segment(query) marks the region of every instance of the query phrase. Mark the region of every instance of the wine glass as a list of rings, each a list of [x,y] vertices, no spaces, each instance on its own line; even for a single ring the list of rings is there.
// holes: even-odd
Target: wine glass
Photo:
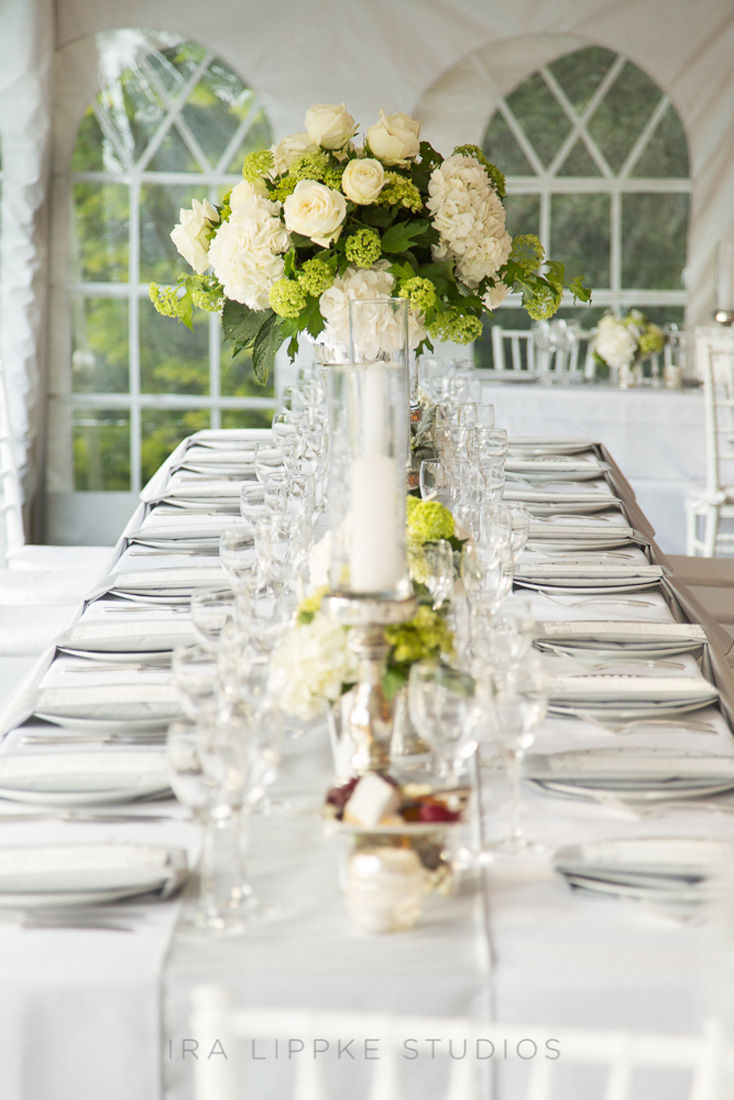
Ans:
[[[421,463],[419,475],[419,483],[422,500],[436,500],[448,507],[451,497],[451,484],[448,471],[442,462],[436,459],[424,459]]]
[[[452,594],[454,585],[454,569],[453,548],[447,540],[440,539],[428,541],[422,544],[409,544],[408,549],[409,563],[413,579],[425,585],[432,597],[434,610],[438,610]]]
[[[254,534],[252,525],[242,523],[223,528],[220,533],[219,544],[219,559],[224,569],[236,590],[240,590],[244,587],[246,578],[252,571],[255,559]]]
[[[408,704],[410,716],[419,734],[439,758],[442,774],[448,785],[456,785],[464,765],[477,748],[477,731],[483,713],[475,679],[467,673],[437,662],[420,661],[412,664],[408,686]]]
[[[256,443],[254,450],[254,467],[257,479],[262,482],[266,475],[274,470],[283,471],[286,467],[285,455],[283,449],[270,442],[263,441]]]
[[[237,603],[234,591],[230,588],[217,588],[208,587],[194,590],[190,603],[192,628],[200,645],[213,653],[229,620],[236,623],[238,615]]]
[[[516,561],[527,545],[529,533],[529,516],[527,505],[521,502],[513,502],[508,505],[511,525],[511,549],[514,560]]]
[[[192,645],[176,647],[172,655],[172,672],[173,682],[179,696],[184,714],[194,721],[202,721],[208,716],[216,714],[219,704],[219,674],[216,656],[212,649],[197,643]]]
[[[499,841],[490,845],[494,849],[515,853],[532,848],[540,850],[542,846],[528,840],[520,824],[520,795],[519,788],[522,760],[527,750],[534,742],[537,729],[546,715],[548,702],[548,688],[546,676],[538,658],[530,658],[506,668],[492,670],[489,675],[489,707],[491,723],[491,736],[503,754],[509,775],[511,795],[511,811],[509,827],[504,837]]]
[[[511,590],[514,573],[514,563],[509,545],[500,543],[494,546],[487,546],[470,541],[466,543],[462,551],[460,571],[465,590],[472,606],[473,614],[488,615],[491,619]]]

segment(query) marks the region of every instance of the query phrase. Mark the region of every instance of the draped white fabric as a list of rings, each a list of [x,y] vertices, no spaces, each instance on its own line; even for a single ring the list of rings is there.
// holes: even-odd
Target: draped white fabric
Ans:
[[[313,0],[306,6],[283,0],[263,5],[252,0],[222,0],[214,7],[177,0],[45,0],[5,0],[0,7],[0,127],[4,172],[2,222],[3,289],[0,352],[8,370],[15,427],[20,437],[26,492],[31,499],[41,478],[46,377],[49,362],[62,368],[68,357],[68,327],[63,323],[64,299],[60,296],[49,313],[48,215],[50,191],[49,154],[51,137],[56,171],[68,164],[81,111],[99,88],[93,35],[122,26],[174,32],[215,50],[259,93],[276,134],[302,128],[304,108],[312,102],[346,101],[355,118],[368,121],[381,108],[410,111],[424,121],[424,135],[443,151],[458,139],[479,142],[497,100],[541,64],[578,47],[594,43],[621,52],[647,72],[671,97],[689,137],[693,186],[688,276],[688,325],[707,323],[714,305],[714,257],[717,240],[734,237],[734,73],[734,11],[730,0],[553,0],[524,0],[511,5],[492,0],[373,0],[368,4],[345,4],[340,0]],[[58,194],[53,210],[53,237],[66,231],[64,197]]]

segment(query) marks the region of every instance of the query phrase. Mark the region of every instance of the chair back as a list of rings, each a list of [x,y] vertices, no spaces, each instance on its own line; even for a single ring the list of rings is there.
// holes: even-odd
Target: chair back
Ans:
[[[519,371],[532,371],[536,369],[535,354],[535,346],[532,332],[528,330],[516,330],[506,329],[499,325],[492,325],[491,330],[491,338],[494,369],[498,371],[514,370]]]
[[[190,1028],[200,1051],[194,1064],[194,1100],[335,1100],[347,1095],[353,1100],[485,1100],[490,1095],[499,1100],[566,1100],[570,1096],[588,1095],[609,1100],[646,1100],[653,1096],[673,1095],[690,1100],[725,1100],[724,1083],[733,1058],[724,1043],[721,1025],[710,1020],[698,1036],[480,1023],[461,1018],[391,1017],[364,1013],[234,1008],[228,993],[218,986],[196,988]],[[336,1052],[351,1040],[348,1056],[342,1061]]]
[[[10,421],[5,373],[0,362],[0,567],[4,566],[9,555],[24,546],[24,534],[22,512],[22,500],[19,476],[15,458],[13,437]]]
[[[723,499],[723,492],[727,485],[734,486],[734,347],[730,350],[711,345],[704,363],[704,398],[705,418],[707,495],[710,500]]]

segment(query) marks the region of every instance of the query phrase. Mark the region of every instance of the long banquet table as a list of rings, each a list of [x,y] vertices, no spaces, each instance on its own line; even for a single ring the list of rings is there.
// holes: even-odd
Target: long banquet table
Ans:
[[[470,876],[457,897],[432,900],[416,930],[393,936],[363,937],[350,928],[339,890],[336,845],[324,830],[318,807],[331,778],[325,724],[289,743],[274,794],[290,802],[294,812],[253,818],[250,842],[252,880],[258,892],[281,905],[281,918],[240,938],[195,940],[175,930],[184,899],[136,899],[128,905],[133,931],[27,928],[11,909],[0,924],[0,1093],[4,1100],[146,1100],[191,1098],[195,1059],[191,1053],[190,992],[200,982],[227,984],[242,1005],[378,1011],[485,1021],[495,1036],[504,1024],[523,1023],[539,1043],[564,1024],[694,1033],[731,980],[723,975],[731,961],[712,921],[679,920],[615,898],[577,896],[551,871],[549,851],[580,840],[645,836],[734,837],[734,802],[724,794],[716,799],[717,808],[673,807],[643,819],[615,806],[551,797],[525,784],[522,791],[523,823],[545,848],[520,855],[499,855],[487,868]],[[146,573],[153,596],[171,568],[215,579],[219,566],[212,556],[150,552],[154,533],[185,534],[193,523],[215,530],[236,507],[231,481],[192,477],[183,467],[195,448],[220,448],[221,456],[249,449],[258,433],[204,432],[183,442],[150,483],[120,542],[116,570],[86,601],[68,645],[117,621],[132,645],[144,622],[166,620],[184,638],[186,617],[154,607],[127,615],[118,596],[128,572]],[[722,707],[703,710],[705,727],[691,729],[672,720],[615,734],[579,717],[548,717],[538,734],[536,748],[543,752],[618,744],[734,756],[730,721],[734,690],[718,630],[671,575],[658,588],[644,590],[643,607],[621,595],[600,596],[587,604],[531,592],[537,621],[610,620],[701,621],[710,635],[702,666],[721,691]],[[54,809],[20,806],[8,800],[0,803],[3,846],[96,842],[167,845],[185,849],[193,863],[199,848],[199,830],[175,801],[129,803],[111,820],[60,820]],[[70,753],[69,730],[34,719],[39,683],[44,689],[146,682],[166,689],[168,673],[158,670],[74,672],[86,660],[52,648],[6,703],[0,719],[3,738],[0,754],[49,752],[48,743],[25,743],[39,732]],[[589,452],[608,466],[600,489],[610,497],[606,523],[632,526],[652,561],[666,564],[630,487],[605,449],[591,443]],[[483,835],[497,838],[507,822],[508,799],[503,771],[491,762],[479,769]],[[433,1100],[429,1065],[416,1070],[425,1100]],[[549,672],[574,675],[565,657],[549,655]],[[267,1100],[271,1081],[265,1068],[257,1100]],[[106,746],[109,753],[162,751]],[[598,524],[602,519],[579,515],[576,522]],[[689,657],[686,674],[699,674]]]

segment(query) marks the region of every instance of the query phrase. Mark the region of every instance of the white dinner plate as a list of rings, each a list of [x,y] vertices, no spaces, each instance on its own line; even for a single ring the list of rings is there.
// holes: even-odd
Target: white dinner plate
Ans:
[[[509,439],[509,452],[536,455],[546,455],[550,456],[559,455],[575,455],[594,449],[594,441],[581,439],[565,438],[514,436]]]
[[[114,663],[119,665],[149,663],[152,668],[170,661],[172,649],[132,651],[76,649],[64,646],[58,646],[57,650],[59,654],[107,664]]]
[[[150,894],[171,897],[184,883],[187,873],[186,852],[181,849],[136,845],[98,844],[94,845],[65,845],[0,848],[0,908],[26,908],[91,904]]]
[[[74,752],[52,751],[41,753],[18,753],[0,756],[0,798],[15,802],[48,806],[71,807],[118,804],[163,797],[170,793],[165,753],[150,751],[121,751],[108,750],[100,752]]]
[[[656,838],[644,837],[567,846],[555,852],[553,858],[554,871],[583,888],[639,899],[687,901],[708,898],[719,891],[719,882],[734,858],[734,845],[728,841],[702,837],[686,838],[670,837]]]

